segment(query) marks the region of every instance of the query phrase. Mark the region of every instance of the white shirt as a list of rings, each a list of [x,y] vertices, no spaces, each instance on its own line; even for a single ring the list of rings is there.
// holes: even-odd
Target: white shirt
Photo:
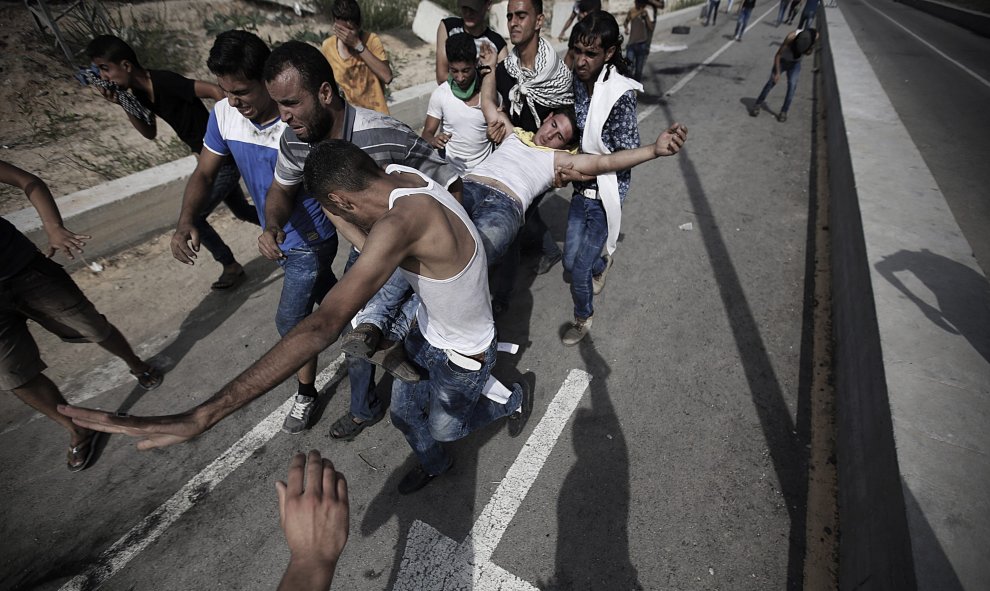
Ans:
[[[480,106],[469,106],[462,100],[454,96],[449,83],[444,82],[432,92],[426,115],[442,120],[440,131],[452,135],[445,148],[447,163],[456,168],[461,176],[471,172],[473,168],[487,157],[492,151],[492,145],[486,135],[486,122]]]

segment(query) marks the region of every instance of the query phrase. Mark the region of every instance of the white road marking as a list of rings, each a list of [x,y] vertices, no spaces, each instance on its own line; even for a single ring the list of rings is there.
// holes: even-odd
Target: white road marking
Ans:
[[[159,538],[171,525],[252,455],[258,449],[279,433],[286,414],[294,403],[291,397],[189,481],[178,491],[99,556],[95,564],[63,585],[59,591],[78,591],[95,589],[123,568],[143,550]],[[316,385],[319,391],[346,368],[343,353],[317,376]]]
[[[591,375],[581,370],[573,368],[549,405],[543,417],[526,442],[488,503],[479,516],[464,542],[458,544],[425,523],[416,520],[410,529],[401,565],[393,591],[404,591],[470,589],[474,591],[536,590],[533,586],[492,563],[491,558],[501,539],[541,470],[560,435],[591,381]]]
[[[863,5],[885,18],[911,36],[945,59],[958,67],[984,85],[990,88],[990,81],[982,77],[975,72],[956,60],[950,57],[930,43],[901,24],[868,3],[863,2]]]
[[[730,40],[679,81],[669,90],[663,96],[671,96],[679,91],[685,86],[699,73],[716,59],[730,47],[736,44],[735,40]],[[749,31],[767,16],[779,8],[773,7],[761,15],[746,28],[744,33]]]

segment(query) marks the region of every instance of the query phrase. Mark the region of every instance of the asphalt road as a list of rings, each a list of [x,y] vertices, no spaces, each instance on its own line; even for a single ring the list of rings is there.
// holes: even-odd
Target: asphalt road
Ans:
[[[990,122],[990,39],[905,5],[887,0],[842,0],[841,10],[895,109],[936,180],[984,273],[990,275],[990,189],[990,140],[987,136]]]
[[[773,53],[786,32],[758,18],[778,3],[759,2],[743,43],[730,42],[733,19],[674,38],[659,31],[658,39],[688,44],[683,52],[651,55],[641,134],[648,141],[674,120],[690,126],[690,141],[682,154],[639,168],[624,211],[623,234],[606,290],[597,300],[594,332],[578,347],[564,348],[558,336],[571,314],[570,296],[559,266],[544,277],[522,272],[512,309],[499,326],[501,339],[522,345],[519,355],[500,357],[497,373],[507,381],[528,370],[536,373],[537,395],[534,415],[520,439],[511,439],[498,424],[451,446],[457,462],[452,471],[413,496],[399,496],[395,486],[414,461],[400,433],[385,420],[350,444],[331,441],[328,427],[348,406],[346,379],[327,388],[323,413],[311,431],[293,437],[277,431],[291,386],[287,383],[189,444],[142,454],[123,436],[108,437],[93,467],[74,475],[64,469],[65,434],[10,396],[0,399],[2,485],[0,587],[18,589],[244,589],[274,588],[289,555],[278,525],[274,486],[294,450],[319,449],[349,478],[352,534],[334,582],[337,589],[437,588],[424,576],[467,568],[465,554],[518,589],[781,589],[802,587],[805,530],[808,352],[806,272],[812,160],[813,70],[806,66],[788,121],[780,124],[767,112],[753,119],[745,112],[767,78]],[[38,333],[54,381],[90,406],[157,415],[186,409],[215,391],[277,340],[272,320],[281,274],[255,255],[255,229],[231,223],[225,230],[253,279],[231,294],[207,293],[215,271],[207,261],[191,270],[176,265],[160,248],[144,247],[92,286],[93,300],[145,351],[169,369],[164,387],[148,395],[128,381],[121,365],[93,346],[66,345]],[[546,201],[543,212],[562,241],[567,200],[562,196]],[[664,101],[659,98],[722,47],[725,51]],[[333,365],[339,354],[333,346],[321,358],[321,369]],[[774,111],[784,97],[779,86],[769,100]],[[452,588],[496,588],[484,581]],[[494,503],[516,494],[520,503]]]

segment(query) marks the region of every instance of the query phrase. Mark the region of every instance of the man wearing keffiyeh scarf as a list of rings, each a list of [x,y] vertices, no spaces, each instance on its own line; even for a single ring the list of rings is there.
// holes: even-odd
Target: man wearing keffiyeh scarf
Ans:
[[[523,109],[527,108],[537,122],[541,120],[537,112],[536,103],[540,104],[551,109],[573,103],[572,74],[545,38],[539,37],[534,69],[526,68],[521,62],[516,46],[505,61],[506,72],[518,82],[509,90],[510,110],[510,118],[514,119],[520,116]]]

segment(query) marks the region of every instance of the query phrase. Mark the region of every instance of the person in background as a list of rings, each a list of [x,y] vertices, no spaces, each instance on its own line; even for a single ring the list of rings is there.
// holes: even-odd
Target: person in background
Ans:
[[[130,90],[140,103],[153,113],[149,123],[127,112],[128,121],[147,139],[155,139],[157,132],[156,116],[161,117],[198,158],[202,148],[210,113],[201,99],[222,100],[225,93],[216,85],[206,81],[189,79],[171,71],[146,69],[142,67],[133,49],[120,38],[110,35],[99,35],[87,45],[87,54],[98,69],[103,80],[113,83],[117,90],[98,89],[106,100],[118,104],[118,93]],[[231,250],[206,219],[222,200],[237,218],[260,226],[256,210],[246,199],[239,183],[240,175],[234,162],[227,162],[218,171],[210,188],[209,198],[203,203],[194,222],[202,243],[223,268],[221,276],[210,287],[215,290],[232,289],[244,280],[244,271]]]
[[[384,114],[389,114],[384,88],[393,80],[393,75],[384,46],[376,33],[363,32],[361,10],[356,0],[334,0],[331,11],[334,21],[334,34],[323,42],[321,51],[331,65],[337,85],[347,101],[351,104],[377,111]]]
[[[461,0],[458,5],[461,16],[442,19],[437,31],[436,52],[436,80],[438,85],[446,84],[448,77],[448,57],[446,53],[446,40],[453,35],[460,33],[466,33],[470,35],[476,44],[476,51],[480,54],[482,44],[488,44],[495,50],[499,63],[508,56],[508,47],[504,38],[488,26],[488,14],[491,4],[491,0]]]
[[[635,0],[634,6],[627,14],[624,23],[624,27],[627,37],[626,59],[633,65],[633,80],[642,81],[643,69],[650,50],[650,46],[655,25],[655,21],[647,7],[649,0]]]
[[[734,38],[737,42],[741,42],[744,33],[753,9],[756,3],[756,0],[743,0],[741,5],[734,36]]]
[[[421,137],[442,153],[449,164],[462,176],[471,170],[492,152],[492,144],[487,137],[487,126],[480,105],[481,78],[478,73],[477,58],[477,48],[473,39],[468,33],[458,33],[448,38],[445,44],[449,73],[447,83],[438,86],[432,93],[427,110],[427,114]]]
[[[57,252],[62,252],[70,259],[74,258],[73,249],[80,254],[89,236],[77,234],[65,228],[53,196],[45,183],[36,176],[6,162],[0,160],[0,183],[21,189],[39,214],[50,245],[46,256],[9,221],[0,217],[0,389],[10,391],[22,401],[69,431],[70,442],[67,454],[67,469],[72,472],[82,471],[91,462],[98,433],[76,425],[56,410],[58,404],[68,404],[58,387],[43,373],[47,366],[41,358],[37,344],[27,327],[27,320],[31,319],[66,342],[92,342],[124,361],[143,389],[152,390],[163,382],[162,372],[138,357],[119,330],[100,314],[62,267],[50,259]]]
[[[717,17],[717,13],[720,2],[720,0],[708,0],[707,10],[705,14],[705,20],[702,26],[708,26],[710,22],[713,26],[716,24]]]
[[[818,39],[818,32],[814,29],[799,29],[788,34],[774,56],[774,62],[770,77],[753,105],[749,110],[749,114],[754,117],[758,116],[766,98],[778,81],[782,72],[786,73],[788,78],[786,95],[781,110],[777,116],[778,121],[783,122],[787,121],[787,114],[792,101],[800,73],[802,56],[811,54]]]

